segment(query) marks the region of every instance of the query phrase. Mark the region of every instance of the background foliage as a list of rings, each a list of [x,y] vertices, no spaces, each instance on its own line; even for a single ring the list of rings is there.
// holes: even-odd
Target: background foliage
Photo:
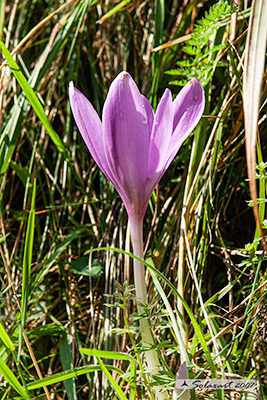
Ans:
[[[89,253],[92,248],[108,247],[131,251],[127,216],[119,196],[94,163],[77,130],[70,111],[67,83],[72,80],[89,99],[100,114],[110,83],[121,70],[128,70],[155,108],[165,88],[169,87],[175,97],[185,81],[197,75],[205,86],[206,110],[200,124],[182,148],[153,195],[145,219],[145,246],[149,261],[166,279],[150,271],[147,279],[150,295],[148,312],[164,371],[160,377],[154,377],[153,384],[163,383],[171,398],[175,375],[181,360],[174,320],[179,322],[182,314],[187,323],[186,341],[190,374],[201,377],[221,375],[224,370],[226,376],[257,377],[262,398],[267,387],[266,320],[266,260],[261,249],[251,207],[246,168],[242,94],[243,69],[248,22],[251,13],[250,2],[220,3],[213,1],[105,1],[2,1],[0,8],[0,33],[2,42],[0,109],[0,176],[0,251],[1,309],[0,342],[1,398],[102,399],[131,398],[153,399],[153,394],[143,371],[134,366],[141,347],[132,294],[131,258],[126,254],[103,250]],[[266,182],[266,80],[262,92],[257,150],[260,214],[264,225]],[[228,393],[210,393],[204,398],[228,398]],[[152,49],[171,41],[158,52]],[[186,303],[181,302],[176,287]],[[192,398],[202,397],[191,392]]]

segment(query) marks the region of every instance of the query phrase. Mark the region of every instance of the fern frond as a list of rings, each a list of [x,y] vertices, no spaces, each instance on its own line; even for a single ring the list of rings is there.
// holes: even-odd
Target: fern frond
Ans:
[[[191,67],[195,65],[193,64],[195,64],[193,59],[186,59],[188,60],[177,61],[177,66],[187,67]],[[177,69],[176,72],[177,74]]]
[[[197,55],[197,48],[195,46],[191,46],[188,45],[184,46],[183,51],[184,52],[188,54],[189,55],[194,56],[192,55]]]
[[[171,85],[180,86],[184,86],[186,85],[188,81],[184,79],[185,80],[178,80],[170,81],[169,84]]]
[[[232,7],[227,0],[223,0],[210,7],[209,11],[205,13],[205,16],[197,22],[191,35],[191,38],[183,48],[183,52],[190,56],[190,57],[185,60],[178,61],[177,64],[180,68],[176,70],[166,71],[166,74],[181,76],[188,76],[188,80],[196,76],[200,79],[203,85],[208,83],[212,78],[212,72],[214,69],[214,62],[218,53],[223,50],[226,46],[225,44],[211,45],[211,39],[220,27],[220,22],[233,14],[238,9]],[[169,83],[179,85],[184,81],[182,80],[178,80]],[[222,66],[222,63],[217,63],[217,67]]]

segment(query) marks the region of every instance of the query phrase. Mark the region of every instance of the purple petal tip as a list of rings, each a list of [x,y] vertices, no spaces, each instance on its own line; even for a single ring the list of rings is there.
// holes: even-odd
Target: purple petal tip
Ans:
[[[191,85],[192,85],[196,87],[202,91],[203,91],[203,87],[202,87],[201,83],[197,77],[194,78],[190,81]]]
[[[194,77],[191,81],[191,82],[200,84],[200,82],[198,78],[196,77]]]

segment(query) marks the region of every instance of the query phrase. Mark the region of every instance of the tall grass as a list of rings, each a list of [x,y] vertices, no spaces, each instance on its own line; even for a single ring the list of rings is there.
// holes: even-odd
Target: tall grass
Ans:
[[[0,2],[1,63],[0,120],[0,230],[1,319],[0,324],[0,398],[95,399],[154,399],[153,385],[162,385],[166,391],[166,398],[172,398],[175,375],[182,360],[186,359],[190,377],[232,377],[257,378],[258,392],[264,399],[267,394],[266,311],[266,259],[260,241],[260,231],[255,225],[246,167],[243,97],[244,61],[249,44],[247,27],[254,17],[250,3],[241,1],[229,8],[225,2],[167,1],[112,2],[23,0]],[[162,374],[151,378],[146,368],[135,309],[129,227],[125,210],[117,193],[95,164],[84,144],[71,115],[67,91],[69,81],[73,80],[100,113],[111,82],[121,70],[128,70],[155,108],[165,88],[169,87],[175,96],[184,82],[197,75],[205,86],[206,110],[200,124],[184,145],[153,194],[145,219],[145,239],[147,278],[150,301],[146,309],[162,367]],[[259,215],[264,228],[266,193],[266,81],[255,99],[260,105],[258,120],[256,180],[258,184]],[[191,398],[233,398],[229,392],[191,393]],[[240,399],[256,398],[242,392]],[[262,43],[256,42],[263,55]]]

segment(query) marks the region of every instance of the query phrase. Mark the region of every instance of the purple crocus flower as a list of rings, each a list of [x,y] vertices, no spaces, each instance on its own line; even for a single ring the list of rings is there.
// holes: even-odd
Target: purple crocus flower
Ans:
[[[196,126],[202,115],[205,103],[203,89],[197,77],[190,81],[180,92],[173,102],[170,90],[166,89],[159,103],[155,114],[147,99],[140,93],[137,86],[131,76],[126,72],[121,72],[111,84],[104,106],[102,116],[102,122],[90,102],[71,82],[69,92],[71,108],[77,125],[90,152],[100,168],[106,176],[112,183],[120,195],[126,207],[130,220],[137,219],[142,222],[151,195],[157,184],[177,153],[182,144]]]
[[[126,72],[121,72],[112,83],[103,108],[102,122],[91,104],[84,95],[71,84],[69,91],[71,108],[77,125],[89,150],[100,168],[117,190],[125,205],[130,219],[132,243],[135,256],[143,259],[143,219],[151,194],[183,143],[198,123],[202,115],[205,103],[203,89],[196,77],[184,87],[173,102],[170,90],[166,89],[159,103],[155,115],[149,102],[139,91],[131,76]],[[146,360],[150,371],[155,374],[159,373],[160,365],[158,355],[154,347],[154,339],[147,319],[142,317],[139,320],[143,344],[150,350],[146,350]],[[134,275],[137,305],[139,317],[143,315],[147,297],[144,266],[138,259],[134,259]],[[155,399],[160,400],[166,399],[166,394],[156,386],[155,391]]]

